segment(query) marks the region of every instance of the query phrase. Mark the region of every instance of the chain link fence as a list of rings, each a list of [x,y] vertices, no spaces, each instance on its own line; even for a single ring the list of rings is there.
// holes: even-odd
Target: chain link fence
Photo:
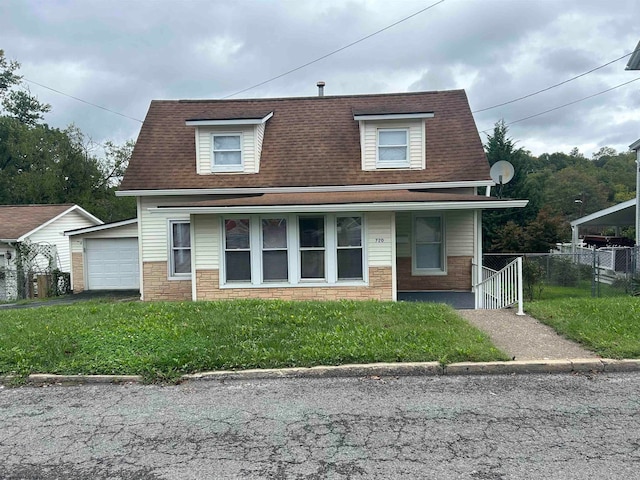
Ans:
[[[24,242],[15,246],[15,258],[4,267],[0,269],[0,301],[12,301],[37,297],[42,298],[70,293],[71,289],[69,273],[58,270],[58,257],[55,245]]]
[[[549,253],[489,254],[483,255],[483,266],[498,271],[519,256],[523,256],[523,287],[526,300],[549,299],[567,297],[597,297],[623,295],[640,295],[640,247],[630,247],[578,248],[571,251],[571,246],[561,246]]]

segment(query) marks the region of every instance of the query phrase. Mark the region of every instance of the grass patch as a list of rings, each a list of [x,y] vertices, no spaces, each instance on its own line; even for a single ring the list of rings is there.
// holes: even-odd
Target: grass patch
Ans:
[[[269,368],[357,363],[411,361],[438,361],[442,362],[506,360],[507,356],[492,345],[487,336],[467,323],[449,307],[437,304],[392,302],[295,302],[238,300],[218,302],[159,303],[89,303],[2,312],[0,323],[0,374],[28,375],[32,373],[81,374],[139,374],[150,380],[172,380],[185,373],[223,369]]]
[[[592,298],[592,285],[590,281],[582,281],[576,286],[563,286],[543,284],[541,288],[537,286],[533,301],[544,300],[550,300],[568,298]],[[617,287],[602,283],[596,286],[597,291],[596,295],[600,297],[615,297],[629,295],[622,287]]]
[[[527,304],[527,312],[544,323],[550,326],[563,335],[584,345],[601,356],[609,358],[640,358],[640,298],[628,296],[624,297],[596,298],[567,298],[532,302]]]

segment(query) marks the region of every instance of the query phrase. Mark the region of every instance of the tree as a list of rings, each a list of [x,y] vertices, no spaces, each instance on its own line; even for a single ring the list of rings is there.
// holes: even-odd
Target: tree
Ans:
[[[538,196],[535,191],[531,191],[527,181],[528,174],[534,172],[536,168],[534,160],[528,152],[521,148],[516,148],[514,141],[508,137],[508,128],[502,120],[495,124],[493,134],[489,135],[485,147],[488,161],[491,166],[499,161],[509,161],[514,167],[514,177],[509,183],[499,188],[501,196],[506,198],[525,199]],[[485,250],[496,251],[498,245],[503,244],[501,238],[504,233],[503,228],[509,221],[521,227],[536,217],[539,202],[535,201],[523,209],[513,209],[490,211],[483,211],[483,241]]]
[[[6,59],[4,51],[0,48],[0,103],[4,111],[15,118],[22,123],[33,126],[43,119],[43,114],[49,112],[52,107],[48,104],[40,102],[24,85],[21,90],[15,88],[21,86],[23,77],[17,74],[20,64],[16,61]]]
[[[524,251],[538,253],[547,253],[554,247],[556,243],[566,240],[569,234],[568,226],[561,216],[554,214],[548,207],[540,210],[535,220],[531,222],[526,226],[523,237],[524,241]]]

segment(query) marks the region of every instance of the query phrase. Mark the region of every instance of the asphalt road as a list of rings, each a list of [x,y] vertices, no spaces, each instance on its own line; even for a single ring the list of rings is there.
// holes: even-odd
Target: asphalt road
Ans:
[[[490,480],[507,479],[640,479],[640,373],[628,374],[299,379],[188,382],[180,386],[102,385],[0,388],[0,479],[206,479],[225,478],[316,479],[405,478]]]

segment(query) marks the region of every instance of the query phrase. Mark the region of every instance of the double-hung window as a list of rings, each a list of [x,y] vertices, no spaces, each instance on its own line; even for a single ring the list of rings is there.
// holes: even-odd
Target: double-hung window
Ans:
[[[413,221],[413,272],[416,274],[439,274],[446,273],[444,234],[444,229],[442,216],[414,216]]]
[[[247,217],[237,219],[228,219],[224,221],[224,243],[226,280],[236,282],[251,282],[251,252],[250,221]]]
[[[323,280],[326,278],[325,271],[325,216],[310,216],[298,218],[299,234],[300,266],[300,276],[301,280]]]
[[[397,129],[381,128],[377,130],[377,167],[382,168],[395,168],[410,167],[410,162],[408,148],[409,129],[405,128]]]
[[[190,234],[190,223],[182,221],[170,221],[170,277],[177,277],[190,276],[191,270],[191,257]]]
[[[363,257],[362,234],[362,217],[356,216],[350,216],[346,217],[336,217],[337,247],[337,280],[361,280],[363,277]]]
[[[288,281],[288,263],[287,218],[263,218],[261,222],[262,232],[262,277],[264,282],[277,281]]]
[[[243,166],[242,151],[242,135],[239,133],[226,133],[222,134],[212,134],[212,171],[237,171],[242,170]]]

